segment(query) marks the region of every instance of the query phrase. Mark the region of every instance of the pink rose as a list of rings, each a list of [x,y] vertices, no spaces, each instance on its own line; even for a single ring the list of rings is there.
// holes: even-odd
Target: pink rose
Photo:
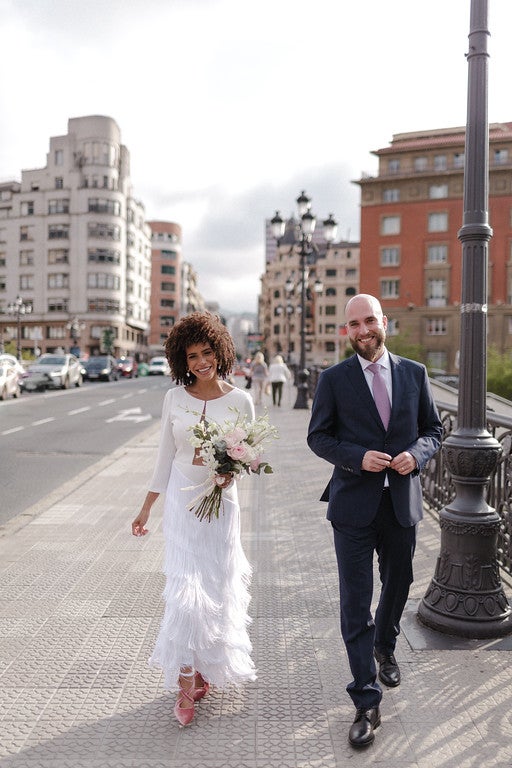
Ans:
[[[261,464],[261,460],[259,456],[257,457],[251,461],[249,466],[250,466],[251,471],[256,472]]]
[[[244,461],[250,457],[249,447],[244,443],[240,443],[227,450],[227,453],[232,459],[237,460]]]
[[[232,448],[239,443],[240,443],[247,437],[247,433],[240,427],[236,427],[230,432],[226,433],[223,437],[224,440],[228,449]]]

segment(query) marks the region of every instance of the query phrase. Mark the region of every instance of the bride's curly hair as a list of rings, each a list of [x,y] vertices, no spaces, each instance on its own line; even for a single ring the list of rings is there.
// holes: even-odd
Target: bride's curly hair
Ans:
[[[180,319],[172,328],[165,343],[165,353],[170,366],[172,378],[179,384],[192,384],[196,378],[188,369],[186,353],[189,347],[196,344],[209,344],[214,352],[218,367],[217,372],[219,377],[224,379],[229,375],[233,368],[236,358],[235,348],[231,335],[219,317],[209,312],[202,312],[196,311]]]

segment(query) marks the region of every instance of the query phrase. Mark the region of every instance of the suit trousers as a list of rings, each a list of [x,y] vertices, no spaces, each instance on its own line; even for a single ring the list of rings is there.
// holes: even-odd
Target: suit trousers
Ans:
[[[389,490],[384,489],[376,516],[370,525],[360,528],[332,523],[339,575],[341,622],[341,632],[346,648],[353,680],[346,688],[356,708],[369,708],[378,706],[382,697],[382,690],[378,684],[374,656],[374,648],[383,653],[393,653],[400,628],[400,621],[413,579],[412,561],[416,542],[416,526],[402,527],[396,519]],[[374,621],[371,610],[373,591],[373,568],[374,552],[377,552],[381,590]]]

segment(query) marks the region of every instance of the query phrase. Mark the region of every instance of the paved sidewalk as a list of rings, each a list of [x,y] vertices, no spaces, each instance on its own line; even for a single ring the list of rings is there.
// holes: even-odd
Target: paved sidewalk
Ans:
[[[148,537],[136,539],[130,535],[130,523],[140,505],[151,470],[157,439],[157,425],[42,503],[38,509],[5,527],[0,545],[0,767],[5,768],[336,768],[347,765],[386,768],[503,768],[512,766],[512,680],[509,651],[512,641],[461,641],[437,636],[418,627],[414,611],[431,578],[439,548],[438,524],[428,514],[421,528],[416,559],[416,578],[396,653],[404,675],[400,688],[384,691],[381,725],[373,745],[360,753],[351,749],[346,738],[354,712],[344,688],[350,678],[339,634],[338,590],[334,552],[324,505],[317,500],[330,474],[328,467],[308,450],[304,439],[310,412],[295,411],[288,405],[270,412],[282,435],[269,455],[277,473],[242,481],[242,527],[245,550],[254,567],[251,634],[259,677],[237,694],[214,691],[198,704],[196,717],[190,728],[179,728],[172,714],[173,698],[162,691],[160,674],[146,665],[162,614],[162,561],[161,501],[157,502]]]

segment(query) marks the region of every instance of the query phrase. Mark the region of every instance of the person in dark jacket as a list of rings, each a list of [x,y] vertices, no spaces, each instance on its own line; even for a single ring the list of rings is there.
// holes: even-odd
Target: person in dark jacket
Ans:
[[[371,295],[361,294],[351,298],[346,307],[346,327],[355,355],[321,373],[314,399],[308,434],[308,444],[317,455],[333,465],[332,477],[322,499],[328,501],[327,516],[333,529],[340,584],[341,629],[353,678],[346,688],[356,708],[356,715],[349,732],[349,741],[356,748],[373,743],[375,728],[380,725],[380,706],[382,690],[377,679],[377,660],[380,681],[391,688],[400,685],[400,670],[394,654],[402,614],[413,578],[412,560],[415,548],[417,525],[422,517],[422,494],[419,473],[439,448],[442,430],[425,367],[421,364],[390,353],[385,346],[387,320],[377,299]],[[374,551],[378,557],[381,591],[374,619],[371,612]]]

